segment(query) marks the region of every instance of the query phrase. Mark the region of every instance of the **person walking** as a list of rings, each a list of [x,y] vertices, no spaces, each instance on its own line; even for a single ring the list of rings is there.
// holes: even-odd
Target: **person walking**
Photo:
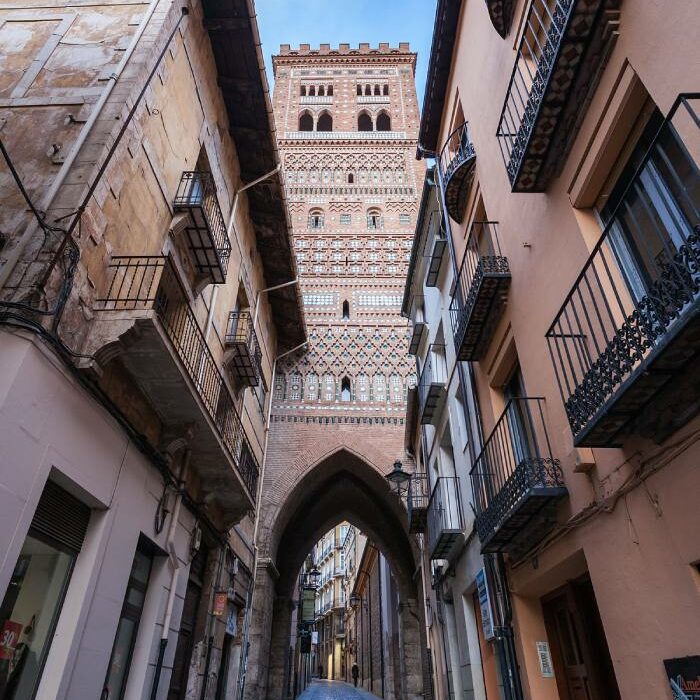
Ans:
[[[358,683],[359,672],[359,668],[356,662],[352,664],[351,673],[353,680],[354,686],[357,687]]]

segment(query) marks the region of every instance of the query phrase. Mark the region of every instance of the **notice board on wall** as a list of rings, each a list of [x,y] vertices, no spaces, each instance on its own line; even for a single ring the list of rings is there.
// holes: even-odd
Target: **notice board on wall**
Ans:
[[[688,657],[669,659],[664,660],[664,664],[671,688],[672,696],[674,700],[700,700],[700,656],[686,656]]]

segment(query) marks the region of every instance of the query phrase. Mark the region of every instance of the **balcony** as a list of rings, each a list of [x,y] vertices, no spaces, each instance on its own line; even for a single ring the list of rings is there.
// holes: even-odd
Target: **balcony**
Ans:
[[[481,542],[483,553],[505,552],[515,555],[529,550],[544,538],[555,524],[556,504],[567,495],[559,462],[552,454],[543,411],[544,399],[523,397],[510,399],[470,471],[476,515],[476,529]]]
[[[224,218],[220,208],[213,179],[211,173],[200,171],[187,171],[182,174],[173,205],[175,212],[187,212],[188,220],[184,229],[194,266],[199,276],[208,283],[220,284],[225,282],[231,249]]]
[[[226,352],[224,358],[224,364],[229,371],[242,386],[249,387],[258,386],[262,373],[262,353],[254,329],[253,319],[249,311],[235,311],[230,313],[228,329],[225,339]]]
[[[409,342],[409,354],[414,356],[418,354],[421,343],[428,329],[428,325],[425,320],[424,309],[424,295],[414,295],[412,299],[411,310],[409,315],[411,322],[411,336]]]
[[[457,477],[439,477],[428,502],[427,513],[428,547],[431,559],[449,559],[463,538],[464,522],[460,494],[459,481]]]
[[[429,487],[428,478],[426,473],[413,473],[408,488],[407,506],[409,531],[410,534],[420,534],[426,532],[428,502],[429,498]]]
[[[468,133],[468,123],[465,122],[452,132],[446,141],[440,154],[439,160],[443,181],[445,204],[450,217],[457,222],[462,223],[470,186],[474,176],[476,153]]]
[[[345,637],[346,631],[345,622],[343,618],[339,618],[336,622],[335,629],[335,637]]]
[[[690,102],[700,100],[700,95],[681,97],[659,130],[611,214],[600,216],[608,223],[547,333],[547,342],[576,446],[607,447],[618,446],[627,435],[640,435],[660,443],[700,412],[700,283],[700,173],[696,149],[700,118]],[[695,148],[694,158],[685,142]]]
[[[420,420],[422,424],[437,424],[446,396],[447,371],[444,344],[433,343],[430,347],[425,359],[418,386]]]
[[[502,315],[506,302],[511,279],[507,258],[502,256],[497,235],[497,222],[475,222],[472,227],[460,267],[454,296],[450,305],[450,316],[457,356],[459,360],[477,361],[482,359],[488,348],[495,329]]]
[[[618,0],[532,0],[524,25],[497,133],[503,159],[513,192],[544,192],[551,180],[559,174],[578,129],[582,111],[594,88],[617,35]]]
[[[98,359],[106,363],[117,355],[141,392],[154,408],[163,425],[162,434],[180,434],[183,426],[192,426],[197,437],[191,443],[193,469],[197,472],[203,493],[211,494],[229,528],[255,505],[259,467],[249,445],[232,397],[224,381],[191,308],[172,261],[162,256],[114,256],[108,267],[108,281],[104,295],[96,301],[96,316],[90,342]]]
[[[447,240],[444,227],[439,219],[436,215],[432,220],[426,248],[427,252],[426,256],[428,260],[425,285],[428,287],[436,287],[443,258],[443,255],[447,245]]]

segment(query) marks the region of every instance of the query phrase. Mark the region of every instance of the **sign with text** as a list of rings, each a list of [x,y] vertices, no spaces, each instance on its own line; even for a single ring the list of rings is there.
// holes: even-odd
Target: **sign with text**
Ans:
[[[7,620],[4,625],[0,634],[0,659],[7,660],[12,660],[14,652],[23,630],[23,624],[9,620]]]
[[[700,700],[700,656],[689,656],[687,657],[670,659],[664,660],[664,664],[672,692],[672,696],[674,700]]]
[[[490,640],[494,638],[493,621],[488,587],[485,569],[482,568],[476,575],[477,592],[481,614],[481,621],[485,639]]]
[[[549,645],[547,641],[537,641],[536,646],[540,670],[542,677],[546,678],[550,678],[554,677],[554,670]]]

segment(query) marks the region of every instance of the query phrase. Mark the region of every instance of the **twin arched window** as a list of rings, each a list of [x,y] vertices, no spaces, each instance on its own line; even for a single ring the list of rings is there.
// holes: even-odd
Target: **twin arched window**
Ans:
[[[375,124],[369,112],[363,110],[358,116],[358,131],[362,132],[375,131],[373,130],[385,132],[391,131],[391,118],[388,112],[381,110],[377,115]]]
[[[310,111],[306,110],[299,115],[299,126],[298,130],[304,132],[310,132],[315,130],[319,132],[327,132],[333,130],[333,119],[331,114],[325,110],[319,114],[314,129],[314,119],[313,115]]]

